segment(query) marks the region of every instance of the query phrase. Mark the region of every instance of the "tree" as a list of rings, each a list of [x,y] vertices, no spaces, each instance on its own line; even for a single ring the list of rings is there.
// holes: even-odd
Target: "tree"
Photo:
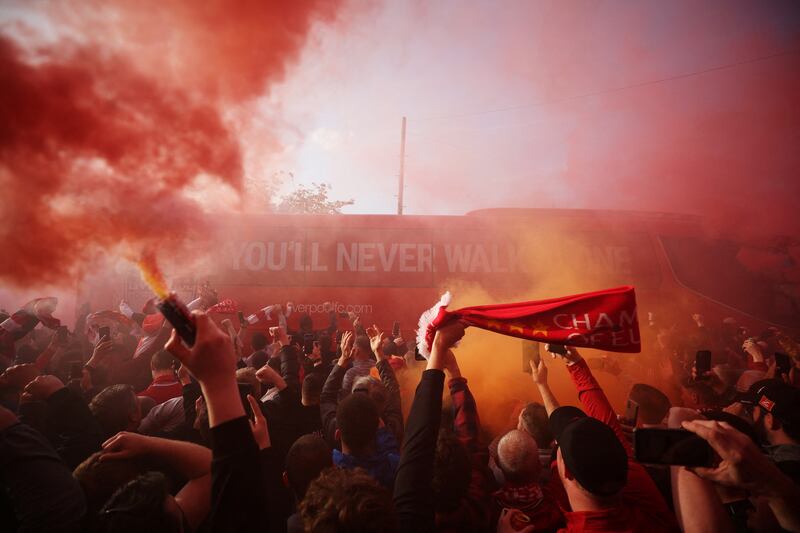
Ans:
[[[323,183],[312,183],[311,186],[300,185],[292,192],[282,197],[280,202],[277,206],[277,212],[281,213],[300,214],[336,214],[340,213],[342,208],[354,204],[354,200],[331,200],[328,196],[331,190],[331,185]]]

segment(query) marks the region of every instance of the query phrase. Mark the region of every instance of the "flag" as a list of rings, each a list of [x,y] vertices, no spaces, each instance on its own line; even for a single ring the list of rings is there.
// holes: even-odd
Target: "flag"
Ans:
[[[235,301],[231,299],[225,299],[214,305],[208,308],[207,312],[210,313],[214,312],[222,314],[234,314],[238,311],[238,307]]]
[[[467,307],[453,311],[445,310],[450,301],[450,294],[446,293],[436,305],[421,316],[418,333],[418,349],[425,357],[429,356],[436,329],[454,320],[459,320],[468,325],[514,337],[548,343],[587,347],[616,352],[639,353],[641,349],[634,288],[629,286],[545,300]]]
[[[257,324],[258,322],[270,320],[272,312],[276,311],[280,312],[280,304],[274,304],[265,307],[255,313],[250,315],[246,318],[247,322],[251,325]]]
[[[35,328],[39,322],[51,329],[55,329],[60,325],[60,321],[52,316],[58,302],[57,298],[53,297],[33,299],[0,324],[0,354],[13,359],[15,342],[22,338]]]
[[[96,344],[99,340],[98,330],[102,327],[108,327],[112,338],[119,332],[128,333],[135,329],[138,329],[137,324],[122,313],[117,311],[107,310],[103,310],[89,314],[86,318],[86,332],[89,339],[92,344]]]

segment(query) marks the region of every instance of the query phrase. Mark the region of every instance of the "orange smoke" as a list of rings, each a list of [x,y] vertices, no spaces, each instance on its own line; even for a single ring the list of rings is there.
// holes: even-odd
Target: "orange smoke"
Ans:
[[[141,276],[143,280],[153,291],[160,299],[164,299],[168,297],[169,293],[166,282],[158,264],[156,254],[151,250],[146,250],[136,264],[140,270]]]
[[[167,244],[178,255],[191,238],[206,234],[196,189],[206,198],[218,198],[207,190],[241,191],[244,168],[238,123],[252,101],[284,76],[287,65],[297,57],[315,20],[332,16],[339,3],[296,2],[288,3],[248,2],[231,9],[227,2],[84,2],[74,2],[67,10],[51,5],[37,6],[57,23],[82,36],[45,44],[34,39],[35,31],[6,23],[0,35],[0,173],[2,227],[0,231],[0,282],[22,287],[45,284],[63,284],[81,277],[99,256],[129,255],[150,246]]]

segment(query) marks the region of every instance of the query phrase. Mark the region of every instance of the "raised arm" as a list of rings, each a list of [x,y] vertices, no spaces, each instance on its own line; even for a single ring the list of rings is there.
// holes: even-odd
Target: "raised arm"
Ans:
[[[628,456],[633,458],[633,450],[618,421],[616,414],[602,389],[594,377],[586,362],[575,347],[566,347],[566,354],[560,357],[565,360],[569,374],[577,390],[579,399],[585,411],[588,415],[601,421],[612,429],[624,447]]]
[[[709,443],[722,461],[714,468],[693,468],[694,473],[717,484],[749,491],[751,496],[766,501],[782,528],[791,531],[800,531],[800,508],[797,504],[800,499],[800,488],[763,454],[749,438],[724,422],[696,420],[682,423],[683,428],[693,432],[704,439]]]
[[[711,530],[722,533],[734,531],[733,524],[724,508],[713,483],[699,477],[683,466],[670,466],[672,495],[676,517],[684,533],[700,533]],[[703,418],[696,411],[686,408],[672,407],[669,414],[668,425],[671,429],[681,428],[681,422]]]
[[[460,323],[455,322],[437,330],[427,368],[423,373],[414,398],[407,424],[403,449],[395,481],[394,502],[401,531],[429,532],[435,530],[435,513],[432,484],[436,446],[441,416],[442,395],[444,383],[444,369],[448,350],[463,336],[464,328]]]
[[[558,401],[549,386],[548,381],[548,371],[543,358],[539,358],[538,362],[528,361],[531,369],[532,380],[537,387],[542,398],[543,404],[549,417],[560,405]]]
[[[105,461],[138,457],[147,457],[165,466],[171,466],[178,474],[189,480],[176,495],[175,499],[190,525],[195,529],[199,526],[208,513],[211,496],[211,468],[212,452],[208,448],[188,442],[146,436],[134,433],[121,432],[106,441],[102,446],[103,450],[100,460]]]
[[[383,343],[386,337],[384,332],[374,325],[367,330],[370,337],[371,348],[378,362],[376,366],[381,380],[388,394],[387,402],[381,415],[384,422],[396,437],[398,442],[402,442],[403,438],[404,428],[400,390],[399,384],[397,380],[394,372],[383,351]]]
[[[181,361],[199,382],[207,404],[212,446],[212,482],[210,515],[209,520],[212,531],[250,531],[263,517],[263,509],[268,502],[267,491],[259,464],[259,450],[253,435],[240,398],[235,376],[236,363],[233,345],[230,339],[205,313],[195,311],[193,315],[197,330],[196,343],[189,350],[174,332],[167,346],[168,350]]]
[[[348,332],[342,337],[341,348],[341,355],[339,359],[332,369],[323,387],[320,397],[320,413],[322,424],[323,436],[331,447],[335,447],[336,443],[335,435],[336,425],[336,411],[338,403],[338,396],[341,389],[343,379],[353,355],[352,339],[352,335]]]
[[[467,496],[467,503],[470,514],[471,521],[485,525],[489,523],[490,507],[487,503],[493,490],[494,476],[488,468],[489,456],[488,448],[479,444],[480,422],[476,402],[468,386],[466,378],[462,377],[457,361],[453,353],[449,350],[445,370],[450,377],[448,385],[451,397],[454,416],[454,431],[456,436],[468,452],[471,463],[471,473]]]

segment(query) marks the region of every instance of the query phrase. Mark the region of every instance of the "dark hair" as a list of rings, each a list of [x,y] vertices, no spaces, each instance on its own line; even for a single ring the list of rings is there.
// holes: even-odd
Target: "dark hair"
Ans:
[[[371,355],[372,351],[369,337],[365,335],[356,335],[354,342],[354,345],[360,350]]]
[[[698,404],[703,407],[712,408],[717,407],[718,397],[712,388],[706,383],[687,380],[682,383],[683,388],[693,394],[696,395]]]
[[[302,436],[293,443],[286,456],[286,473],[289,485],[298,501],[303,499],[311,482],[318,477],[324,469],[333,466],[332,459],[332,450],[320,436],[315,434],[308,434]]]
[[[552,432],[549,425],[549,419],[545,408],[541,403],[533,402],[526,405],[521,414],[524,429],[536,440],[538,447],[543,448],[550,447],[554,439]]]
[[[432,483],[436,511],[447,512],[455,510],[466,495],[471,477],[471,465],[467,450],[451,430],[441,429],[438,436],[436,448],[436,453]]]
[[[350,394],[338,404],[336,416],[337,426],[341,433],[341,439],[353,453],[358,454],[366,451],[370,445],[374,445],[379,422],[379,416],[375,404],[367,394]]]
[[[299,327],[301,331],[309,331],[313,330],[313,322],[311,318],[308,314],[304,314],[300,316],[299,323]]]
[[[133,386],[124,384],[109,385],[95,396],[89,405],[91,411],[100,426],[105,438],[127,429],[130,421],[130,415],[139,409]]]
[[[267,336],[260,332],[254,332],[251,338],[251,345],[253,349],[257,351],[265,349],[268,345],[268,341]]]
[[[179,532],[181,528],[181,523],[178,517],[168,513],[165,508],[165,502],[168,492],[166,479],[163,474],[156,472],[148,472],[127,483],[114,493],[100,512],[100,520],[102,531],[126,533],[140,533],[144,531],[161,532]]]
[[[663,392],[656,388],[646,384],[638,383],[633,385],[628,397],[639,405],[638,416],[639,420],[646,424],[660,424],[667,415],[671,407],[671,403],[669,399]]]
[[[301,388],[301,394],[303,399],[314,405],[319,404],[321,393],[325,380],[322,375],[312,372],[305,376]]]
[[[299,508],[305,530],[317,532],[353,532],[364,533],[397,531],[397,523],[390,493],[362,469],[345,470],[332,467],[323,471],[320,476],[311,483]]]
[[[165,350],[158,350],[152,357],[150,362],[151,370],[168,370],[172,369],[175,361],[175,359],[170,353]]]

